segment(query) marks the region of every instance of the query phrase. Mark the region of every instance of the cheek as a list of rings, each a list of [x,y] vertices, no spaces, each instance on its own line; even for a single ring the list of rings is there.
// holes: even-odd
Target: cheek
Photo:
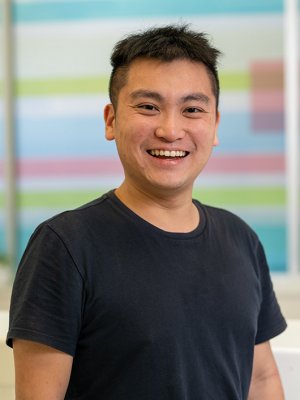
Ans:
[[[130,129],[127,130],[120,133],[119,133],[115,139],[116,144],[119,155],[121,160],[126,162],[127,163],[132,163],[134,159],[138,157],[140,146],[141,148],[141,143],[140,136],[137,132]]]
[[[214,146],[215,145],[216,133],[216,126],[214,122],[208,121],[208,122],[203,124],[202,128],[200,129],[196,135],[198,145],[203,148],[209,148]]]
[[[149,124],[145,123],[131,123],[124,126],[119,130],[118,128],[118,134],[116,138],[116,142],[124,148],[132,149],[141,147],[150,136],[153,129]]]
[[[215,136],[214,133],[205,131],[200,131],[202,132],[198,132],[198,134],[194,135],[195,141],[197,148],[201,148],[203,151],[204,149],[208,150],[213,147],[214,143]]]

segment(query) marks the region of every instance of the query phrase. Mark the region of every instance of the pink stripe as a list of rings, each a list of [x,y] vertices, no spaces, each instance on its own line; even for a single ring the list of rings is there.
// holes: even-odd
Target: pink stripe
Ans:
[[[55,177],[93,176],[97,175],[99,176],[121,175],[123,172],[120,162],[117,158],[112,158],[92,159],[45,160],[38,159],[30,160],[23,160],[19,161],[17,170],[20,178],[35,177]],[[247,173],[283,173],[285,169],[283,154],[275,154],[271,155],[265,154],[249,154],[239,155],[235,154],[229,155],[217,155],[213,155],[205,169],[205,173],[212,174]],[[0,163],[0,173],[3,173],[3,165]]]
[[[259,155],[246,154],[244,155],[223,155],[213,156],[206,167],[205,171],[209,173],[254,173],[260,174],[261,173],[283,173],[285,168],[284,161],[284,156],[280,154],[272,155],[261,154]]]
[[[260,73],[261,72],[266,72],[271,73],[275,71],[281,73],[282,73],[283,69],[283,62],[281,61],[256,61],[258,62],[253,62],[251,65],[251,70],[256,73],[256,72]]]
[[[118,159],[112,158],[101,158],[97,159],[75,159],[41,160],[37,159],[20,161],[18,165],[18,171],[19,175],[24,176],[65,176],[98,175],[98,174],[107,175],[122,174],[122,169],[121,164]]]
[[[276,112],[277,111],[282,112],[284,108],[284,96],[283,91],[277,90],[254,90],[251,92],[252,112],[256,112],[260,113],[266,111]]]
[[[283,90],[284,84],[283,70],[283,66],[282,62],[268,62],[262,61],[264,62],[258,62],[251,64],[250,69],[250,84],[252,90]]]
[[[96,175],[101,176],[119,175],[123,174],[121,163],[117,158],[107,158],[103,159],[84,159],[54,160],[42,160],[38,159],[30,160],[20,160],[17,167],[17,172],[20,178],[34,177],[45,178],[51,177],[55,178],[72,176],[91,176]],[[213,155],[205,168],[205,173],[212,174],[247,173],[283,173],[285,169],[284,157],[282,154],[268,155],[264,154],[256,155],[249,154],[241,155],[231,154],[233,155]],[[0,166],[0,175],[3,175],[3,164],[1,161]]]
[[[284,129],[284,116],[283,112],[263,112],[261,113],[254,113],[252,116],[251,121],[251,125],[254,132],[263,133],[274,132],[278,133],[282,133]]]

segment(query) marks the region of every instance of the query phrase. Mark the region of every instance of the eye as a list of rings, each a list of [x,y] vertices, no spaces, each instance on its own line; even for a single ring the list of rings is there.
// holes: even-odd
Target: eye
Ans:
[[[199,113],[203,111],[203,110],[200,109],[195,107],[189,107],[184,110],[184,111],[188,113]]]
[[[148,110],[154,110],[158,109],[153,105],[149,104],[143,104],[145,105],[140,105],[137,107],[142,108]]]
[[[151,115],[156,113],[159,112],[159,108],[156,106],[152,104],[148,103],[143,103],[145,104],[139,104],[133,107],[141,111],[142,113]]]
[[[187,116],[188,117],[193,118],[197,118],[201,116],[201,114],[206,112],[206,111],[199,107],[188,107],[184,109],[183,114]]]

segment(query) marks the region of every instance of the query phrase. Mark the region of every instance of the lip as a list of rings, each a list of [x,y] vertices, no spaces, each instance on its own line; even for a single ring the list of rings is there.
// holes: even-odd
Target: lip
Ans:
[[[185,164],[189,154],[189,152],[183,157],[169,157],[159,156],[159,157],[151,155],[149,151],[147,151],[147,154],[152,165],[157,167],[161,169],[164,168],[174,167],[178,166],[183,165]]]
[[[171,148],[173,149],[159,148],[152,148],[147,150],[147,152],[151,157],[159,159],[182,159],[186,157],[190,153],[186,150],[178,149]]]

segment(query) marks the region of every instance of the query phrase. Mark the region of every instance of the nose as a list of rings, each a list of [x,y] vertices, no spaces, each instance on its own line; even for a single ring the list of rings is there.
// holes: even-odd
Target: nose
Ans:
[[[161,118],[159,125],[156,129],[155,131],[155,135],[159,138],[163,139],[168,142],[173,142],[175,141],[183,138],[185,134],[185,132],[180,123],[179,118],[175,118],[177,117],[173,115],[169,115]]]

